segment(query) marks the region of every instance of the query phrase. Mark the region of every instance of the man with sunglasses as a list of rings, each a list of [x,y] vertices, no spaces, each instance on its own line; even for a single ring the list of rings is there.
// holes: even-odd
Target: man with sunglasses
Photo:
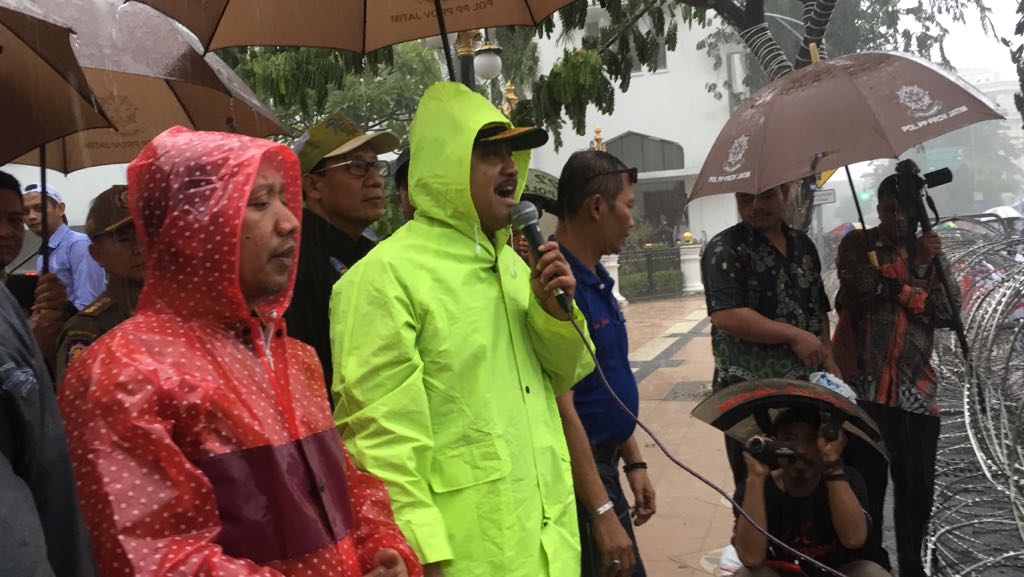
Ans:
[[[89,249],[90,255],[105,269],[108,278],[105,292],[66,322],[58,340],[55,381],[59,387],[68,365],[80,356],[89,345],[133,314],[142,287],[144,276],[144,265],[141,248],[137,240],[127,202],[127,185],[115,185],[103,192],[94,200],[86,219],[85,231],[91,242]]]
[[[393,501],[396,521],[423,564],[426,577],[563,577],[580,575],[580,553],[569,457],[555,398],[594,369],[583,342],[553,295],[558,288],[571,297],[576,284],[556,242],[544,242],[532,271],[507,245],[513,209],[525,184],[531,149],[545,145],[549,134],[536,127],[514,127],[487,99],[459,83],[434,84],[422,95],[411,129],[410,195],[417,215],[348,272],[334,288],[330,310],[335,369],[335,421],[358,466],[384,480]],[[582,326],[586,321],[574,305],[572,318]]]
[[[340,113],[335,113],[310,128],[300,139],[296,146],[302,169],[304,204],[299,261],[293,299],[285,315],[289,335],[314,346],[323,369],[327,388],[331,385],[333,372],[330,345],[328,307],[332,288],[341,276],[376,245],[364,234],[367,228],[383,216],[386,202],[383,177],[387,175],[387,163],[378,160],[377,155],[394,151],[399,145],[399,137],[389,132],[364,132],[360,127]]]
[[[645,524],[656,511],[655,495],[639,445],[634,436],[635,422],[609,393],[598,374],[592,373],[557,398],[571,458],[581,539],[583,577],[642,577],[646,575],[631,527]],[[558,184],[557,212],[559,220],[555,235],[578,283],[574,298],[587,320],[598,363],[616,395],[635,415],[639,409],[638,388],[628,360],[628,341],[625,320],[613,291],[614,280],[600,263],[601,256],[619,253],[634,226],[632,211],[636,198],[637,169],[627,167],[617,158],[607,152],[588,150],[574,153],[563,167]],[[636,506],[632,514],[621,483],[618,467],[620,460]]]

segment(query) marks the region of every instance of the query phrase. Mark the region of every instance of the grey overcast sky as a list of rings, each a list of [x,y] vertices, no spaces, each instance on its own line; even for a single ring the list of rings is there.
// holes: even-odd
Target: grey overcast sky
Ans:
[[[995,74],[992,80],[1012,80],[1016,78],[1015,69],[1009,57],[1008,49],[1000,43],[998,39],[983,32],[976,11],[968,16],[967,24],[947,24],[951,31],[946,44],[946,53],[953,65],[962,73],[975,70],[990,70]],[[999,36],[1011,37],[1019,17],[1015,12],[1017,2],[1013,0],[987,0],[987,4],[992,10],[992,21]],[[1019,42],[1019,38],[1011,40]]]

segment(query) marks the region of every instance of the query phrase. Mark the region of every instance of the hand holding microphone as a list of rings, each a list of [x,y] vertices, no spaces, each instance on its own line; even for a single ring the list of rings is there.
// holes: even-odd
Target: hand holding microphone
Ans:
[[[557,243],[553,241],[544,241],[538,226],[538,214],[535,206],[527,201],[521,201],[512,209],[512,225],[521,230],[530,248],[531,284],[536,296],[550,315],[560,320],[569,320],[572,309],[572,302],[576,282],[569,265],[560,251]]]

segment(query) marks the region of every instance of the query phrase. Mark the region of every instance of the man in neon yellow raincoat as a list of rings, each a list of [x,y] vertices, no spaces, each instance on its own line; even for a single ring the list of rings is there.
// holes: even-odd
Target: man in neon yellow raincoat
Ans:
[[[507,244],[511,211],[524,186],[531,149],[546,143],[547,133],[537,128],[512,128],[505,117],[482,97],[459,84],[441,83],[425,91],[411,128],[410,196],[416,216],[344,275],[334,289],[331,302],[335,420],[355,461],[387,484],[399,525],[426,567],[426,574],[450,577],[568,577],[580,574],[579,541],[569,459],[555,398],[594,369],[582,341],[550,293],[557,286],[571,295],[575,285],[568,265],[552,241],[540,247],[544,253],[534,275]],[[585,330],[585,319],[574,306],[575,321]]]

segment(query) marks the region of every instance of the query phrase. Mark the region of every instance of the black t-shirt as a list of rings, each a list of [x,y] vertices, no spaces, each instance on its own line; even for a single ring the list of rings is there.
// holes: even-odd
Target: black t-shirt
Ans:
[[[769,533],[796,550],[835,569],[853,561],[872,558],[874,543],[868,542],[861,549],[849,550],[842,545],[834,528],[830,513],[827,482],[822,482],[810,495],[803,497],[793,497],[782,491],[772,479],[765,480],[765,502]],[[858,471],[846,466],[845,470],[852,490],[859,500],[862,510],[867,510],[867,495],[864,480]],[[767,559],[783,561],[792,563],[796,562],[792,555],[780,550],[769,541]],[[800,564],[807,577],[824,577],[825,573],[805,562]],[[734,499],[739,503],[743,503],[745,483],[737,489]]]

